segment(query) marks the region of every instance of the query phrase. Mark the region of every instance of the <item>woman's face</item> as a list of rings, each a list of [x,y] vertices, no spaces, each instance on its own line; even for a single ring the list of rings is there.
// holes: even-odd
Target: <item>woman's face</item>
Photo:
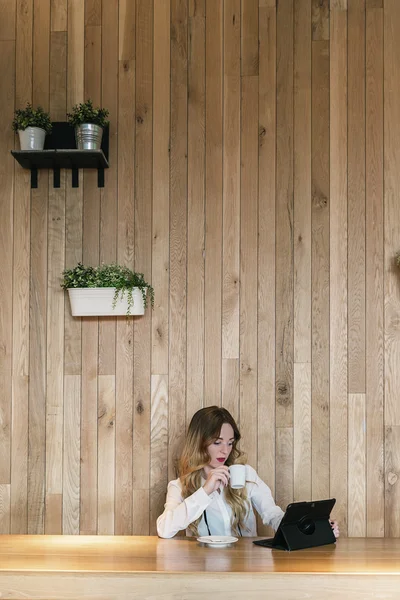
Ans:
[[[216,468],[219,466],[224,465],[232,449],[234,438],[234,432],[232,427],[229,423],[224,423],[221,428],[219,438],[210,444],[207,448],[210,457],[210,461],[207,466],[212,469]]]

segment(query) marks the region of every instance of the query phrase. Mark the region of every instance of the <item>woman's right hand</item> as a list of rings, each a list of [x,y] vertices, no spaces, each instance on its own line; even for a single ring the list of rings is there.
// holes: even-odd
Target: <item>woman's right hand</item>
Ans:
[[[228,467],[222,466],[211,470],[208,474],[205,482],[203,488],[206,492],[209,495],[220,488],[222,483],[223,486],[227,486],[229,482],[230,473]]]

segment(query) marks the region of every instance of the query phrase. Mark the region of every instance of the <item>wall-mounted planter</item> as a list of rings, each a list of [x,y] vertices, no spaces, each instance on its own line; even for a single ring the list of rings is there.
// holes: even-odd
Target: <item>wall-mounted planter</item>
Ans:
[[[145,310],[141,288],[133,288],[132,293],[133,305],[129,308],[127,292],[119,295],[114,309],[113,304],[115,288],[68,288],[72,316],[76,317],[85,316],[102,316],[143,315]]]

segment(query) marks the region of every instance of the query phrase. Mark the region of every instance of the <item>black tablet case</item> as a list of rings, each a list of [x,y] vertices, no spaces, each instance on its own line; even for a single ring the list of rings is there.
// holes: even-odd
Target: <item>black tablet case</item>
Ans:
[[[252,543],[257,545],[289,551],[334,543],[336,540],[330,522],[330,514],[336,501],[335,499],[317,500],[316,501],[292,503],[288,505],[274,538],[263,540],[257,540]]]

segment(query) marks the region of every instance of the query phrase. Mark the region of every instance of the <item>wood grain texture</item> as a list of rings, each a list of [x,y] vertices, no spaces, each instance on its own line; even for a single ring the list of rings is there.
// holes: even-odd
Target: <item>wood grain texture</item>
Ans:
[[[186,426],[185,398],[186,394],[186,377],[185,373],[187,329],[186,321],[187,277],[187,111],[187,64],[188,56],[187,33],[187,7],[185,1],[171,0],[171,108],[170,155],[170,260],[169,314],[170,331],[169,344],[169,404],[170,410],[169,423],[168,480],[176,478],[175,462],[181,446]]]
[[[329,334],[330,306],[329,299],[330,292],[329,277],[330,248],[329,235],[330,189],[330,157],[329,153],[330,143],[329,129],[330,125],[329,104],[330,100],[329,81],[329,43],[325,41],[312,42],[312,202],[311,217],[312,221],[311,264],[312,291],[311,302],[312,326],[312,497],[320,500],[329,496],[329,467],[330,463],[329,452],[329,367],[330,363]]]
[[[67,31],[68,15],[68,0],[52,0],[50,5],[51,9],[51,32],[59,32],[57,31],[65,32]]]
[[[365,0],[356,0],[351,3],[348,12],[348,351],[349,355],[348,368],[348,385],[350,393],[365,393],[365,323],[365,211],[365,50]]]
[[[294,368],[294,426],[293,437],[294,465],[294,500],[299,501],[310,500],[312,496],[312,460],[311,443],[312,439],[311,434],[312,411],[311,394],[311,363],[295,363]]]
[[[383,206],[383,153],[384,149],[383,140],[383,11],[367,11],[366,20],[366,199],[366,351],[367,362],[366,366],[367,460],[367,536],[384,536],[384,354],[384,250],[383,239],[384,233]]]
[[[64,447],[63,458],[63,484],[62,529],[63,533],[70,535],[80,533],[80,515],[79,511],[80,505],[80,434],[81,400],[81,377],[78,375],[69,375],[65,377],[64,386],[64,395],[68,400],[64,406],[64,420],[63,443]]]
[[[347,533],[347,500],[346,496],[347,484],[347,385],[348,381],[347,304],[347,104],[347,14],[343,11],[331,11],[330,30],[330,78],[338,83],[331,89],[330,106],[331,131],[330,140],[330,382],[330,494],[338,500],[334,512],[340,521],[343,532]]]
[[[204,276],[204,302],[206,307],[213,307],[205,313],[204,332],[204,399],[207,404],[218,404],[221,397],[222,367],[222,219],[223,184],[223,20],[223,12],[224,6],[222,1],[206,0],[206,8],[205,93],[205,214],[205,253]]]
[[[154,7],[154,70],[160,75],[154,79],[153,96],[153,173],[152,252],[152,283],[154,288],[158,290],[155,301],[155,306],[152,318],[152,374],[168,374],[168,356],[169,334],[168,303],[163,300],[169,296],[169,222],[170,200],[169,176],[170,112],[170,100],[171,96],[170,85],[171,70],[170,65],[170,28],[164,26],[170,19],[170,0],[156,0]]]
[[[329,16],[330,4],[329,0],[312,0],[312,40],[314,41],[329,40]]]
[[[205,0],[190,0],[188,4],[188,144],[187,212],[187,245],[187,322],[190,330],[196,331],[196,335],[188,335],[187,340],[186,379],[187,383],[186,396],[186,410],[189,417],[201,407],[204,390],[204,310],[205,206],[204,176],[205,168]]]
[[[240,201],[240,83],[240,3],[236,0],[230,0],[224,4],[224,30],[223,34],[224,78],[223,136],[224,142],[223,165],[223,273],[222,310],[222,358],[239,358],[239,290],[240,286],[239,277]]]
[[[293,267],[294,273],[293,292],[294,296],[293,321],[293,359],[295,363],[311,362],[311,307],[309,301],[311,293],[311,144],[311,88],[309,84],[311,77],[311,42],[309,34],[311,19],[310,2],[301,0],[295,3],[294,12],[294,100],[293,164],[294,176],[294,206],[293,213],[294,263]]]
[[[348,470],[349,484],[349,515],[348,532],[350,537],[365,537],[366,533],[366,409],[365,394],[349,394],[348,428],[349,432]]]
[[[258,76],[247,76],[242,78],[242,106],[243,114],[241,126],[241,197],[247,200],[241,203],[240,220],[241,224],[240,235],[241,262],[240,271],[240,357],[240,426],[242,430],[243,444],[246,450],[250,464],[257,464],[257,446],[256,442],[257,426],[257,288],[257,271],[250,266],[257,263],[258,251],[257,243],[258,225],[258,124],[257,120],[258,110]]]
[[[293,297],[293,148],[293,63],[294,41],[289,32],[293,30],[293,1],[287,0],[278,4],[276,21],[277,33],[277,159],[276,168],[276,288],[276,303],[279,308],[276,321],[276,427],[291,427],[293,422],[293,303],[284,302],[286,297]]]
[[[395,166],[398,160],[400,127],[397,120],[399,116],[399,107],[393,99],[400,87],[400,80],[392,62],[399,51],[400,16],[395,3],[390,0],[384,6],[384,60],[387,65],[384,72],[384,154],[385,158],[384,169],[385,189],[384,202],[384,250],[385,262],[384,267],[385,323],[385,400],[384,409],[385,429],[386,478],[385,501],[385,533],[398,536],[400,532],[399,518],[395,506],[398,500],[399,488],[396,484],[398,476],[398,433],[400,422],[400,409],[396,400],[400,386],[399,372],[397,366],[399,360],[400,342],[399,316],[400,304],[398,273],[395,273],[394,256],[398,249],[398,229],[397,220],[394,216],[398,208],[396,201],[399,183]]]
[[[275,96],[276,72],[276,11],[268,7],[260,7],[259,19],[260,52],[259,75],[259,103],[258,193],[258,289],[257,350],[258,396],[257,400],[258,420],[257,444],[258,458],[257,469],[261,478],[266,481],[274,494],[275,490],[275,315],[275,210],[276,125],[276,109]],[[258,526],[258,533],[267,531]]]
[[[2,392],[0,403],[0,454],[2,458],[0,462],[0,484],[9,486],[11,479],[11,450],[12,434],[11,427],[12,363],[13,333],[11,316],[13,303],[13,255],[9,250],[13,245],[13,216],[14,194],[14,167],[9,148],[13,148],[15,137],[9,124],[13,117],[13,102],[15,91],[15,80],[13,75],[15,68],[15,42],[1,41],[0,46],[0,69],[6,79],[0,89],[0,102],[4,109],[4,119],[1,126],[0,147],[5,160],[0,163],[0,175],[2,183],[0,191],[0,212],[2,216],[0,220],[0,251],[2,258],[2,267],[0,271],[0,295],[3,307],[0,313],[0,384]],[[10,514],[8,509],[8,515],[3,511],[2,522],[4,530],[6,518],[8,529],[10,524]],[[10,488],[3,488],[5,493],[10,494]]]
[[[243,450],[282,506],[295,499],[337,497],[334,516],[339,520],[342,538],[349,532],[373,537],[400,536],[398,513],[399,341],[399,270],[395,263],[399,237],[398,174],[400,130],[398,57],[400,22],[397,0],[31,0],[0,0],[1,133],[0,244],[0,387],[0,528],[2,532],[130,535],[155,533],[155,521],[163,506],[167,481],[173,478],[187,423],[199,406],[224,405],[240,423]],[[109,161],[104,188],[98,188],[96,171],[78,172],[79,188],[72,188],[70,170],[60,171],[60,188],[54,188],[52,172],[38,170],[38,187],[30,189],[30,173],[18,165],[9,151],[20,146],[10,126],[14,111],[28,101],[42,104],[56,121],[88,97],[110,110]],[[133,318],[72,318],[67,294],[60,288],[61,271],[81,261],[93,265],[114,260],[140,271],[155,288],[155,309]]]

